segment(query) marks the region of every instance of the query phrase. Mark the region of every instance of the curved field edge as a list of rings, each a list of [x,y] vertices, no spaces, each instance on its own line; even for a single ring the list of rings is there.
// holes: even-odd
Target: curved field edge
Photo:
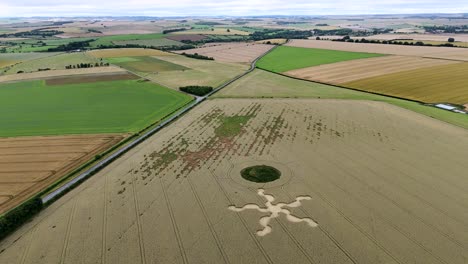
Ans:
[[[468,129],[468,115],[459,114],[429,106],[424,105],[420,103],[407,100],[369,93],[364,91],[358,91],[342,87],[317,83],[312,81],[304,80],[262,70],[256,68],[256,70],[237,81],[231,84],[214,95],[213,98],[314,98],[364,100],[384,102],[398,106],[414,112],[428,116],[463,128]]]
[[[45,81],[33,81],[3,84],[0,90],[1,128],[0,137],[17,136],[42,135],[86,134],[95,133],[120,133],[137,132],[163,119],[193,100],[191,96],[148,82],[141,82],[136,80],[128,81],[114,81],[79,84],[46,86]]]
[[[386,56],[385,54],[381,54],[360,52],[354,52],[331,50],[324,49],[308,48],[284,46],[280,46],[259,60],[256,67],[275,72],[284,72],[297,69],[344,61],[376,57],[382,56]]]

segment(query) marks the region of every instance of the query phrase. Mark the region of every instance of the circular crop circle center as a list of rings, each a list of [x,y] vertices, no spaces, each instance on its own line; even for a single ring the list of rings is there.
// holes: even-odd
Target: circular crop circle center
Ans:
[[[240,173],[242,177],[246,180],[253,182],[260,183],[264,183],[273,181],[279,179],[281,175],[281,172],[277,169],[273,167],[265,165],[255,165],[257,166],[252,166],[242,169]]]

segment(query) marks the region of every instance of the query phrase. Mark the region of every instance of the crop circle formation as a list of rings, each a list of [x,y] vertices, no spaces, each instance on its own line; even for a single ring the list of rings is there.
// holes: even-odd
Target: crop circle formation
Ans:
[[[277,169],[273,167],[265,165],[255,165],[257,166],[252,166],[242,169],[240,173],[242,177],[246,180],[253,182],[260,183],[265,183],[274,181],[280,178],[281,174],[281,172]]]

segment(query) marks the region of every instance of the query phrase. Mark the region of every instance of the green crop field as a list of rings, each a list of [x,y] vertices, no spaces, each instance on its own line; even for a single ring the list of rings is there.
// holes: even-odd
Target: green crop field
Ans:
[[[126,80],[66,85],[59,85],[47,86],[44,81],[30,81],[4,84],[0,84],[0,137],[16,136],[70,134],[136,132],[149,125],[160,120],[192,100],[192,97],[176,91],[159,86],[153,83],[134,80]]]
[[[158,72],[171,71],[184,70],[189,68],[176,64],[162,60],[151,57],[117,57],[115,58],[111,58],[105,59],[110,63],[114,64],[129,70],[134,71],[147,73]]]
[[[383,96],[342,88],[307,81],[303,81],[272,73],[257,69],[253,72],[226,87],[214,95],[215,98],[308,98],[331,99],[342,99],[363,100],[380,101],[388,103],[428,116],[468,129],[468,115],[465,115],[443,110],[433,107],[424,105],[414,102]]]
[[[257,63],[257,67],[274,72],[281,72],[308,67],[315,66],[343,61],[383,56],[383,54],[352,52],[320,49],[295,47],[280,46],[265,56]]]

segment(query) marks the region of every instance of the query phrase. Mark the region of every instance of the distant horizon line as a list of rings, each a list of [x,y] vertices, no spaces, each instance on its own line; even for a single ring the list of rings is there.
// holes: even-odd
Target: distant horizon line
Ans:
[[[437,16],[448,15],[453,16],[458,15],[461,17],[451,17],[454,18],[464,18],[468,19],[468,13],[457,13],[452,13],[384,13],[362,14],[331,14],[321,15],[317,14],[305,15],[283,15],[279,14],[263,15],[171,15],[161,16],[153,15],[155,16],[147,15],[91,15],[49,16],[1,16],[0,14],[0,18],[14,19],[25,18],[218,18],[235,17],[240,18],[244,17],[255,18],[261,18],[284,17],[318,17],[316,18],[325,17],[335,17],[352,16],[350,17],[359,16],[416,16],[420,15],[429,17],[432,16]]]

